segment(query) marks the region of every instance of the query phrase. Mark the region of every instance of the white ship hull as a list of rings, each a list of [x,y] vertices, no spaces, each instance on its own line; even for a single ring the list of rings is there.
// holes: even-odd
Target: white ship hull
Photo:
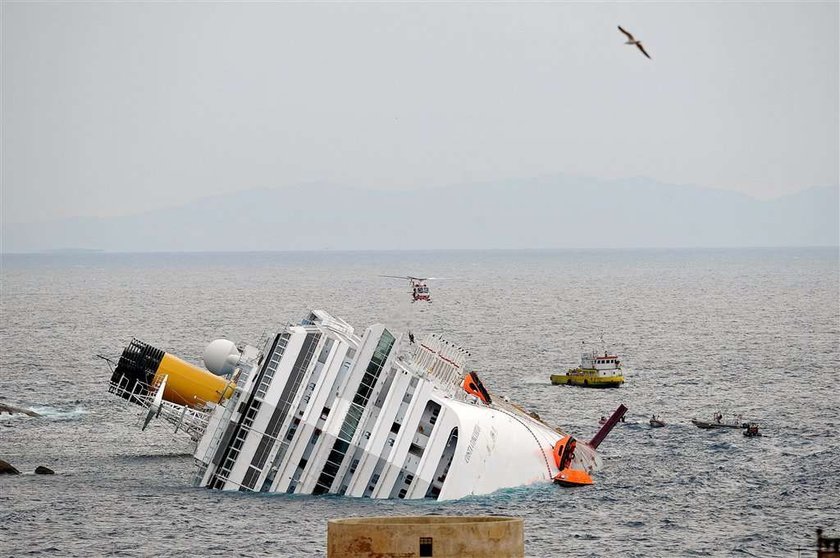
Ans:
[[[347,323],[316,310],[298,325],[292,325],[270,338],[262,349],[246,346],[238,353],[231,379],[237,383],[232,397],[207,405],[206,426],[196,437],[197,485],[224,490],[310,494],[330,493],[356,497],[453,499],[489,493],[503,488],[550,482],[559,472],[552,448],[565,435],[498,396],[486,404],[482,397],[469,394],[462,388],[467,352],[434,335],[415,344],[379,325],[370,326],[360,339]],[[590,472],[598,465],[594,449],[581,442],[576,450],[570,467]],[[119,379],[119,367],[111,382]]]

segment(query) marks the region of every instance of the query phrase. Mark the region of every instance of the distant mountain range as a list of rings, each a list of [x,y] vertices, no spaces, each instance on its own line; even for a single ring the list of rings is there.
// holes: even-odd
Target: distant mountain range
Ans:
[[[835,246],[840,244],[840,201],[837,187],[813,188],[765,202],[738,193],[697,187],[665,184],[642,178],[608,180],[561,176],[528,180],[478,184],[436,189],[385,192],[323,184],[311,184],[281,189],[255,190],[201,199],[180,207],[111,218],[75,218],[37,223],[3,223],[4,251],[23,252],[69,249],[121,251],[205,251],[519,248],[747,247],[768,246]]]

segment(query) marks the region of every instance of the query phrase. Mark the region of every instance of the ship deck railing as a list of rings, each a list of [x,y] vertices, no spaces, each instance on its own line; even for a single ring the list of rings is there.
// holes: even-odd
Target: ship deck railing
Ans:
[[[165,401],[164,400],[156,414],[176,427],[176,431],[181,430],[185,432],[195,441],[201,438],[206,428],[209,417],[209,411],[198,409]],[[119,382],[109,382],[109,392],[113,393],[126,402],[138,405],[145,409],[149,409],[153,406],[155,397],[153,388],[139,381],[135,382],[132,388],[128,388],[129,379],[123,375]]]

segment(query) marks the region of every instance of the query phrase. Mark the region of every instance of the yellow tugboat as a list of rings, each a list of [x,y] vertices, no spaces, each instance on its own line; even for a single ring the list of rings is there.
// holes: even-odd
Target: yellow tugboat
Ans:
[[[615,355],[610,355],[605,351],[602,355],[594,351],[581,353],[581,367],[570,369],[565,374],[555,374],[550,377],[553,385],[572,385],[593,388],[610,388],[619,387],[624,381],[620,358]]]

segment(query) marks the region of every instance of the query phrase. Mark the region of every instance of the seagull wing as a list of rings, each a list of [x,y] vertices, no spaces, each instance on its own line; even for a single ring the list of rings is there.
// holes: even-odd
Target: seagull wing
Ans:
[[[628,40],[633,41],[635,40],[632,34],[628,32],[620,26],[618,26],[618,28],[623,34],[627,36]]]
[[[636,45],[639,49],[648,59],[652,59],[650,55],[646,52],[641,43],[637,43]]]

